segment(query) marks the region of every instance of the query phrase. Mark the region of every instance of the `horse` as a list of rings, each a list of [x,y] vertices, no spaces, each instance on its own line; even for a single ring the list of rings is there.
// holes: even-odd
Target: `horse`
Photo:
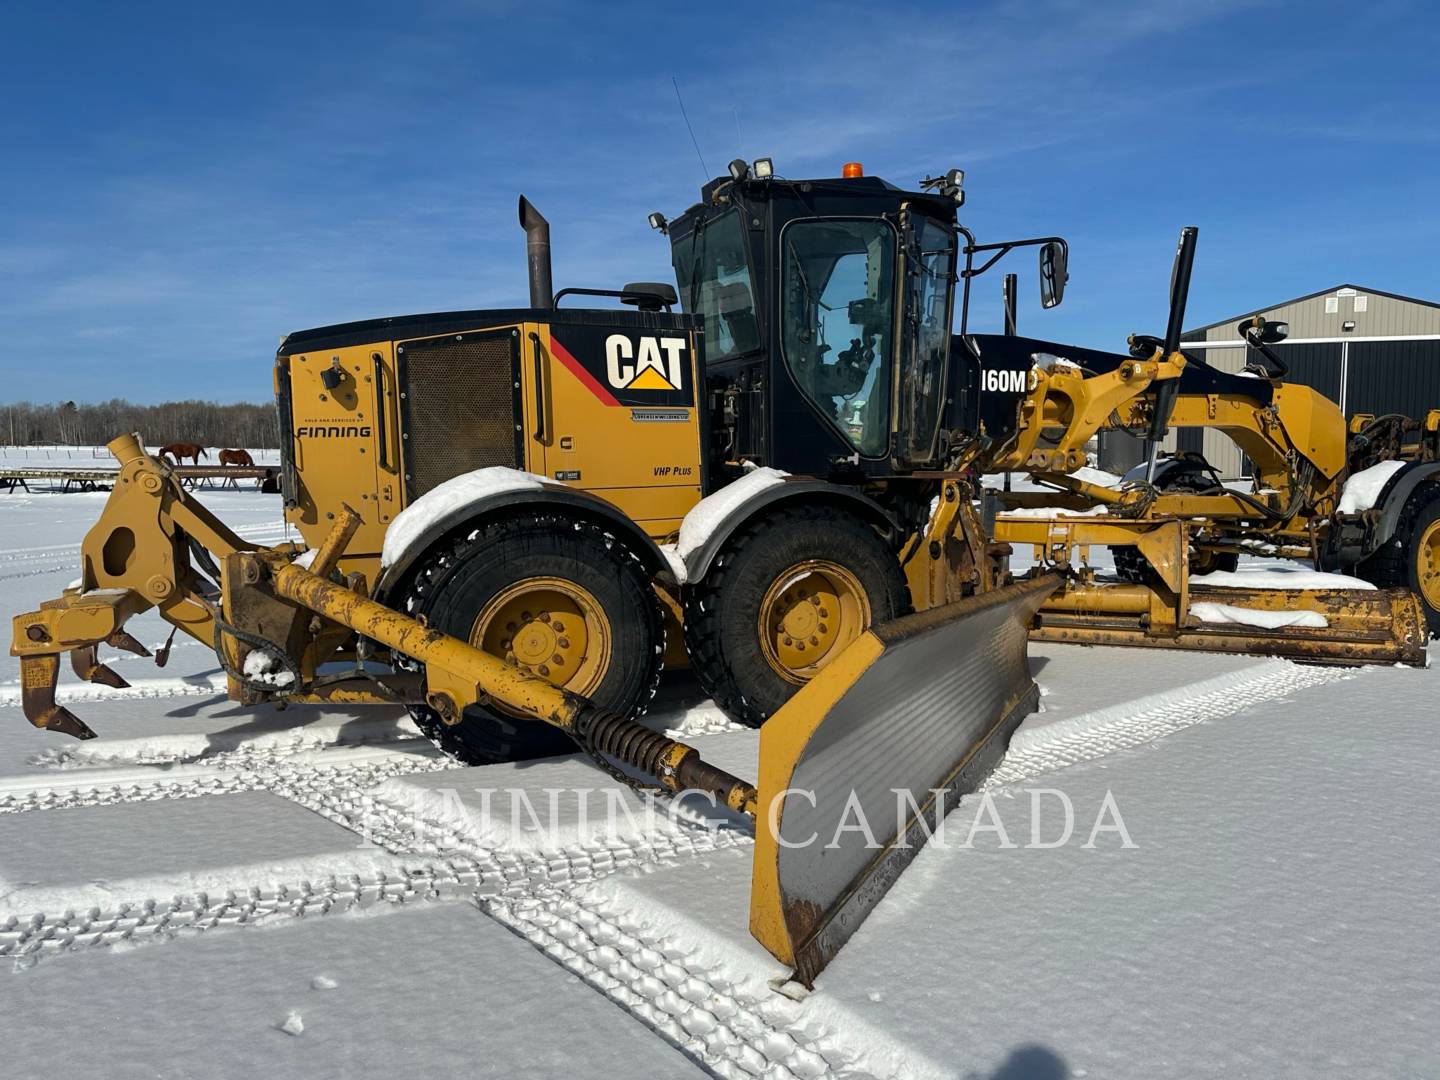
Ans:
[[[177,442],[162,446],[158,453],[161,458],[169,457],[174,465],[178,466],[185,459],[191,459],[197,467],[201,458],[207,456],[203,445]]]
[[[230,466],[253,467],[255,463],[248,451],[241,449],[221,449],[218,453],[218,461],[221,466]]]

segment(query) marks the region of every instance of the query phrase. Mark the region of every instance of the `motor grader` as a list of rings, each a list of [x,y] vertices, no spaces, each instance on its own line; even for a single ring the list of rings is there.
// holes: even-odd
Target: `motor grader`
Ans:
[[[477,764],[582,749],[616,777],[645,773],[670,792],[694,788],[758,819],[750,922],[756,938],[810,983],[925,840],[928,822],[978,785],[1039,695],[1026,669],[1026,634],[1046,631],[1053,614],[1090,611],[1101,589],[1068,561],[1014,582],[976,486],[977,473],[1013,461],[1075,466],[1073,442],[1126,404],[1153,397],[1183,362],[1175,350],[1086,376],[1038,364],[1022,338],[966,334],[971,280],[1012,249],[1038,247],[1044,306],[1063,299],[1068,248],[1058,236],[983,245],[957,221],[964,176],[956,169],[904,191],[848,165],[839,178],[792,181],[737,160],[678,218],[650,217],[669,238],[678,286],[641,283],[614,290],[552,288],[548,222],[522,196],[518,212],[527,236],[530,306],[521,309],[431,313],[328,326],[287,335],[274,362],[286,518],[304,542],[257,548],[224,526],[130,435],[110,444],[121,468],[103,516],[83,542],[80,586],[13,621],[26,715],[38,726],[86,738],[93,732],[54,698],[61,654],[83,679],[121,684],[96,647],[142,648],[122,627],[149,607],[214,650],[239,701],[400,702],[442,751]],[[742,781],[638,721],[666,664],[684,663],[730,717],[762,728],[757,783]],[[1120,517],[1100,541],[1133,543],[1185,597],[1186,524]],[[1366,609],[1368,638],[1332,651],[1346,661],[1390,658],[1414,598],[1396,591]],[[858,810],[881,840],[875,848],[834,827]],[[596,294],[622,306],[589,310],[565,302]],[[961,335],[951,334],[959,292]]]
[[[1417,420],[1400,416],[1344,418],[1338,406],[1310,387],[1285,381],[1286,365],[1273,347],[1286,338],[1287,327],[1252,316],[1237,327],[1252,357],[1241,375],[1223,372],[1184,352],[1179,343],[1198,231],[1187,227],[1177,249],[1166,338],[1132,334],[1126,356],[1009,335],[984,342],[984,363],[1026,372],[1026,388],[999,407],[986,432],[1001,447],[986,458],[989,469],[1022,469],[1052,491],[1002,492],[996,538],[1032,546],[1040,564],[1064,567],[1074,585],[1051,596],[1034,635],[1041,639],[1253,652],[1332,662],[1371,660],[1423,664],[1425,637],[1440,633],[1440,408]],[[1190,582],[1190,575],[1233,569],[1244,550],[1300,559],[1323,571],[1346,571],[1376,584],[1380,590],[1216,588]],[[1197,453],[1159,457],[1160,441],[1173,428],[1210,428],[1235,441],[1255,467],[1250,492],[1226,485]],[[1116,488],[1078,479],[1087,439],[1107,429],[1145,438],[1151,455]],[[1385,485],[1372,505],[1345,508],[1342,498],[1349,479],[1381,465]],[[1104,583],[1084,567],[1086,549],[1104,546],[1113,553],[1120,583]],[[1214,627],[1188,615],[1197,602],[1225,605],[1230,623]],[[1311,611],[1326,625],[1267,626],[1274,614]]]
[[[912,193],[864,176],[789,183],[740,169],[705,186],[701,203],[669,227],[687,313],[669,284],[553,291],[548,223],[525,198],[518,206],[528,245],[530,306],[511,310],[441,312],[322,327],[287,335],[274,362],[285,514],[301,541],[259,548],[230,531],[130,434],[109,445],[121,467],[103,515],[83,542],[80,585],[13,621],[26,716],[40,727],[84,738],[94,733],[54,697],[62,653],[85,680],[124,685],[97,655],[100,644],[143,650],[123,625],[148,608],[213,649],[241,702],[400,702],[441,750],[471,764],[583,749],[611,775],[632,782],[637,771],[672,792],[694,789],[757,819],[751,922],[756,938],[810,983],[957,799],[977,786],[1039,696],[1026,665],[1026,632],[1054,576],[1012,584],[981,522],[968,473],[949,466],[942,434],[958,244],[955,191],[942,179]],[[763,726],[756,783],[741,780],[637,720],[654,693],[664,664],[687,659],[701,683],[735,720]],[[861,813],[879,845],[836,827]],[[574,297],[600,295],[620,308],[575,308]]]

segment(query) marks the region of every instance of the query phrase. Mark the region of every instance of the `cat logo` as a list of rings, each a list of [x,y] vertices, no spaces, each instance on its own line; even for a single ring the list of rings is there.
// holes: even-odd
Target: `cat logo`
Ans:
[[[636,345],[627,334],[609,335],[605,344],[607,381],[617,389],[664,391],[680,391],[683,387],[683,368],[682,359],[687,343],[685,337],[662,337],[640,336]]]

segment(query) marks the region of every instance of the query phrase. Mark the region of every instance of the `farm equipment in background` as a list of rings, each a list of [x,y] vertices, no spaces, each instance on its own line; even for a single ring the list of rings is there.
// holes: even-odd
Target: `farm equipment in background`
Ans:
[[[1187,522],[1154,516],[1145,493],[1118,493],[1123,509],[1087,534],[1140,549],[1161,585],[1101,585],[1068,557],[1064,521],[1035,536],[1053,568],[1012,580],[1005,524],[993,536],[975,474],[1013,463],[1072,486],[1085,438],[1114,417],[1154,424],[1185,396],[1185,357],[1168,347],[1136,359],[966,331],[971,281],[1013,248],[1038,247],[1043,305],[1062,300],[1069,249],[1058,236],[982,245],[957,220],[964,174],[954,169],[906,192],[848,165],[839,179],[782,181],[767,162],[735,162],[674,222],[653,213],[650,224],[669,237],[678,285],[635,283],[618,290],[552,289],[548,222],[522,197],[519,210],[529,255],[530,307],[381,318],[289,334],[274,365],[286,517],[306,544],[248,545],[216,519],[131,435],[110,444],[122,470],[102,517],[83,542],[81,586],[13,620],[26,714],[37,726],[88,738],[91,730],[54,699],[61,653],[84,679],[120,684],[95,653],[100,643],[137,649],[123,624],[149,607],[217,653],[236,700],[404,703],[420,730],[447,754],[477,764],[583,750],[618,779],[637,769],[671,792],[693,787],[758,820],[751,917],[754,935],[809,984],[924,840],[925,820],[976,788],[1039,697],[1026,667],[1026,634],[1051,635],[1076,616],[1131,619],[1149,643],[1266,647],[1189,624]],[[666,664],[688,663],[701,685],[734,720],[763,727],[757,785],[735,778],[639,721]],[[1271,650],[1340,662],[1423,658],[1414,597],[1398,590],[1342,599],[1329,630]],[[877,831],[877,850],[834,830],[856,799],[871,822],[894,815],[897,791],[910,792],[912,813]],[[560,307],[572,295],[603,295],[634,311]],[[823,854],[787,842],[814,832],[838,838]],[[1296,594],[1289,599],[1322,607],[1330,598]],[[962,334],[950,333],[959,290]]]

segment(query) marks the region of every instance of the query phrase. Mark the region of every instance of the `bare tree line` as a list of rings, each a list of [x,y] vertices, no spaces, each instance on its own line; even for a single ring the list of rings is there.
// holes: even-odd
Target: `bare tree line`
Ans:
[[[279,446],[276,407],[249,403],[223,404],[193,400],[144,405],[118,399],[82,405],[72,401],[44,404],[25,401],[0,406],[0,445],[101,445],[120,434],[138,431],[146,443],[192,442],[208,446],[267,449]]]

